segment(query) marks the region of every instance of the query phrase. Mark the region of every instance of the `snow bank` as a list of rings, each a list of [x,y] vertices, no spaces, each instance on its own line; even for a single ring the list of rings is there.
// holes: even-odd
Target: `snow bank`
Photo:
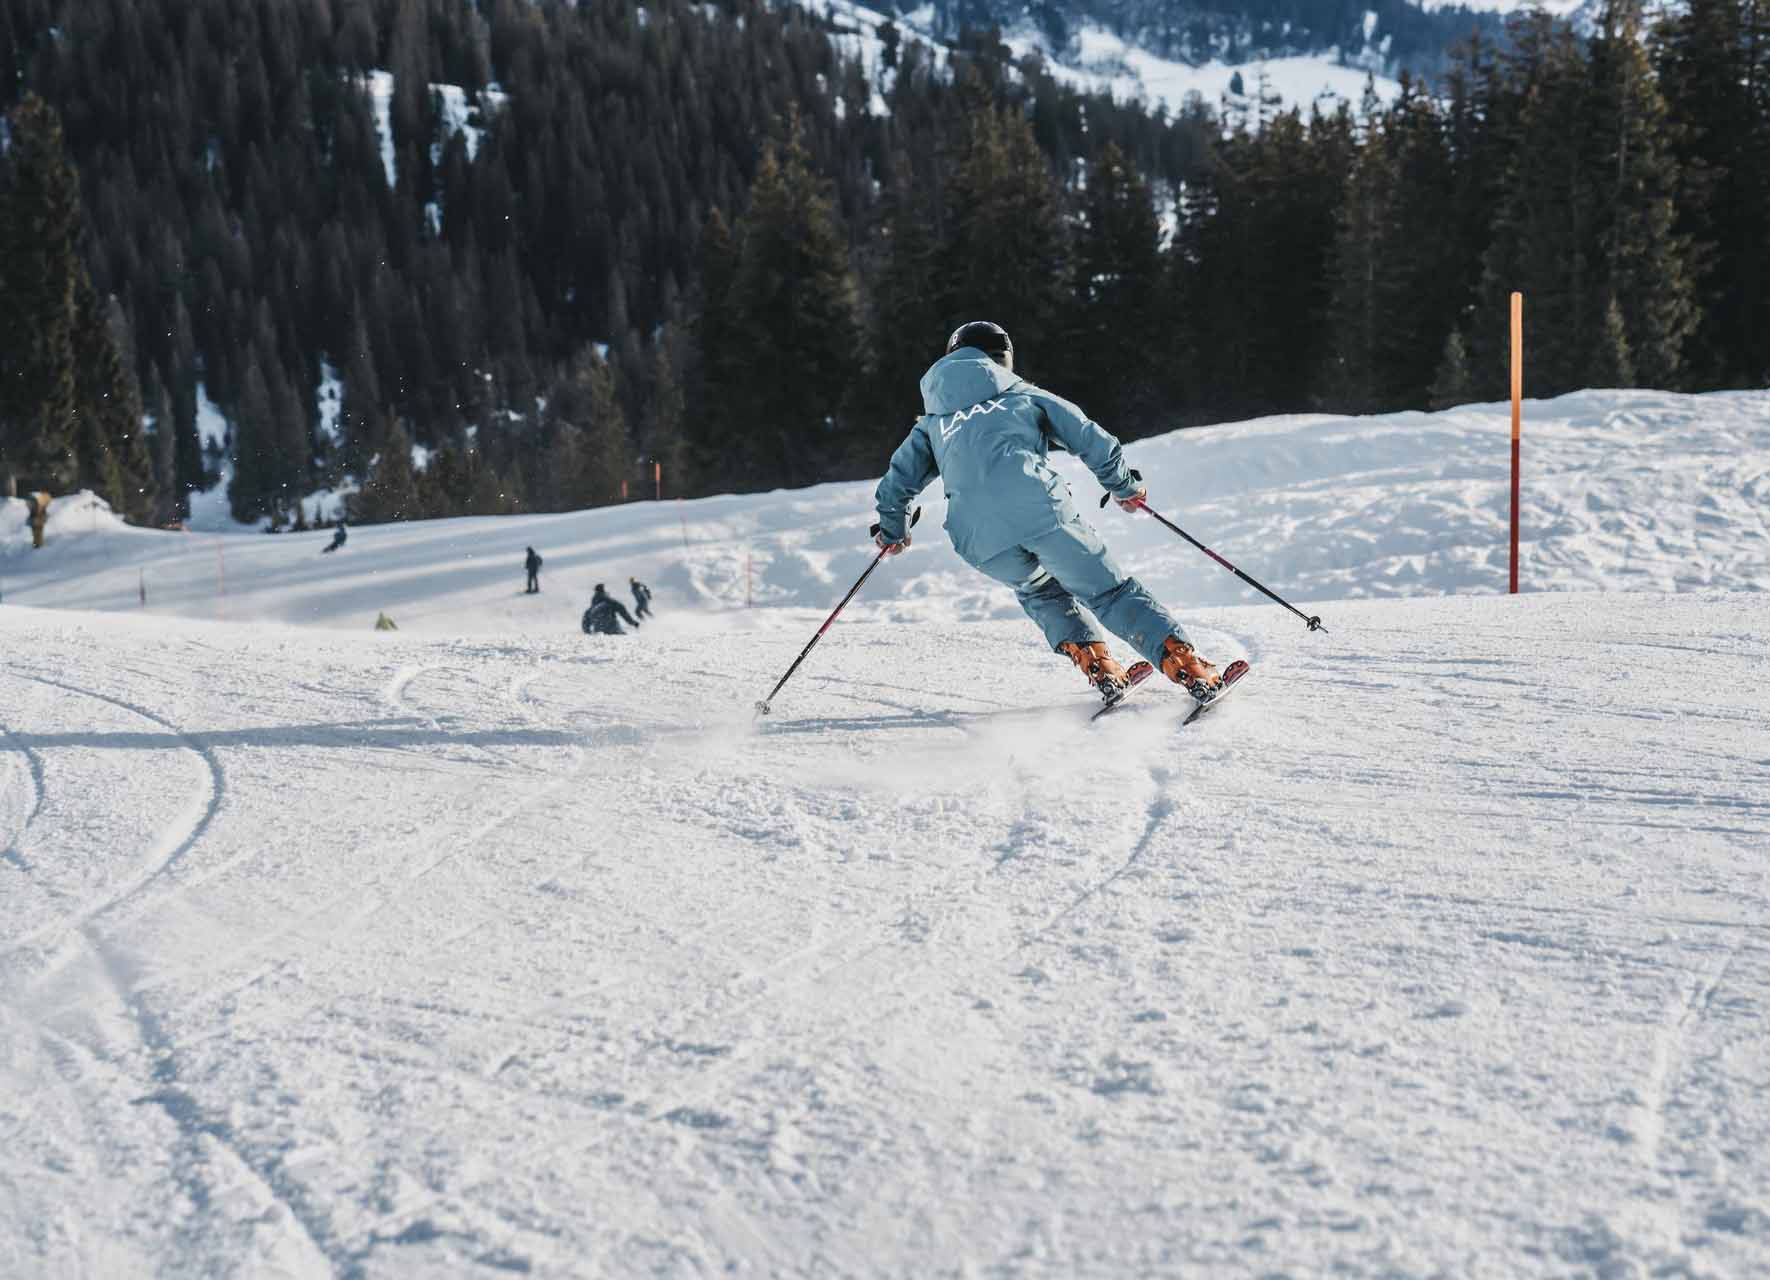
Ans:
[[[126,533],[128,528],[107,502],[87,489],[52,499],[44,528],[45,548],[35,550],[41,555],[51,543],[58,546],[81,542],[99,535],[114,535]],[[24,499],[0,498],[0,558],[10,558],[34,551],[33,538],[29,523],[29,505]]]
[[[320,557],[329,533],[195,537],[131,529],[110,532],[102,559],[52,542],[8,588],[16,603],[87,609],[138,608],[138,569],[147,571],[151,609],[171,613],[355,627],[389,609],[403,627],[449,632],[571,631],[594,583],[638,577],[659,589],[674,611],[739,611],[746,605],[826,610],[866,564],[872,481],[765,494],[635,504],[561,515],[447,520],[356,529],[344,554]],[[1185,431],[1131,443],[1126,456],[1145,473],[1158,509],[1272,588],[1299,601],[1504,592],[1507,573],[1509,423],[1506,405],[1475,405],[1449,411],[1355,418],[1303,415]],[[1613,390],[1525,405],[1522,587],[1526,590],[1770,590],[1770,537],[1762,517],[1770,487],[1770,392],[1691,396]],[[852,616],[933,623],[1017,617],[1013,597],[963,566],[939,531],[945,505],[938,483],[922,498],[926,512],[914,550],[871,581]],[[1125,563],[1178,609],[1256,601],[1259,596],[1151,521],[1093,508],[1099,490],[1073,459],[1064,462],[1076,495]],[[522,598],[522,557],[531,544],[547,558],[543,596]]]

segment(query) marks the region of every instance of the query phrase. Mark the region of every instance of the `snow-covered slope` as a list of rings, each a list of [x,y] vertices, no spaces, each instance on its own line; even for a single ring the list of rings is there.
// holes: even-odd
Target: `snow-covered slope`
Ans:
[[[1036,23],[1027,19],[1002,32],[1003,41],[1017,59],[1037,55],[1057,80],[1087,92],[1109,93],[1120,101],[1139,100],[1177,113],[1193,93],[1215,108],[1226,100],[1241,101],[1258,92],[1261,82],[1286,104],[1306,110],[1314,102],[1338,99],[1357,105],[1369,81],[1382,99],[1392,98],[1399,90],[1399,82],[1384,74],[1381,48],[1344,60],[1336,49],[1315,55],[1294,55],[1229,62],[1215,57],[1192,63],[1164,57],[1134,44],[1097,23],[1079,22],[1069,45],[1057,50]],[[925,45],[936,66],[944,66],[948,50],[934,27],[935,13],[927,6],[896,16],[852,0],[806,0],[805,7],[828,17],[835,27],[831,40],[843,54],[858,61],[878,88],[888,90],[895,72],[885,65],[885,45],[878,32],[889,21],[902,41]],[[875,96],[873,110],[884,113],[885,99]],[[1239,76],[1243,86],[1240,94],[1232,93],[1232,83]]]
[[[321,555],[331,534],[174,534],[93,524],[78,498],[41,552],[29,552],[22,503],[0,505],[0,589],[10,604],[134,611],[145,586],[148,613],[363,628],[384,610],[405,630],[547,634],[572,630],[595,582],[623,588],[629,574],[651,583],[674,613],[689,605],[712,626],[746,625],[745,601],[824,612],[864,565],[872,485],[868,483],[500,520],[464,519],[355,529],[343,553]],[[1311,600],[1505,590],[1510,426],[1505,405],[1478,405],[1442,413],[1353,418],[1303,415],[1176,433],[1127,445],[1127,457],[1147,476],[1158,508],[1279,592]],[[1770,588],[1770,393],[1589,392],[1525,405],[1522,586],[1527,590]],[[855,603],[853,617],[959,621],[1019,616],[1011,594],[964,568],[937,529],[945,510],[938,485],[930,490],[916,554],[900,559]],[[1163,595],[1184,605],[1250,603],[1260,597],[1154,524],[1111,511],[1100,519],[1120,556]],[[531,544],[547,559],[542,596],[523,596],[522,558]],[[1078,501],[1090,510],[1099,490],[1081,467],[1068,463]]]
[[[1228,589],[1229,575],[1115,511],[1100,522],[1217,656],[1249,655],[1256,673],[1220,712],[1180,731],[1181,695],[1154,687],[1096,726],[1074,675],[943,549],[934,494],[915,549],[884,567],[760,723],[749,714],[865,560],[866,485],[528,519],[355,530],[345,551],[322,557],[322,537],[112,532],[70,505],[34,553],[6,508],[0,538],[0,1275],[26,1275],[1752,1275],[1770,1268],[1770,1056],[1763,993],[1770,976],[1770,565],[1763,514],[1770,463],[1770,397],[1588,393],[1529,409],[1526,584],[1579,589],[1502,596],[1506,419],[1496,407],[1368,420],[1290,419],[1197,431],[1132,447],[1162,506],[1231,558],[1325,616],[1326,635]],[[632,637],[577,635],[585,586],[638,573],[659,585],[659,617]],[[541,597],[521,596],[522,545],[547,555]],[[742,608],[746,555],[759,607]]]

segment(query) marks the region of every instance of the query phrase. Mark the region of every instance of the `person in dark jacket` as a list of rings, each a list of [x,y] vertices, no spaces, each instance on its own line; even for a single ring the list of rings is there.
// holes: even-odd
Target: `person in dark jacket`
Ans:
[[[343,547],[347,539],[347,531],[344,522],[341,518],[334,532],[333,541],[323,548],[323,553],[330,553]]]
[[[539,593],[538,575],[543,563],[542,557],[531,546],[526,548],[527,554],[525,564],[528,584],[525,593]]]
[[[592,601],[582,618],[582,630],[587,634],[625,635],[619,620],[625,620],[627,624],[636,628],[640,625],[620,602],[607,594],[604,585],[599,583],[595,586]]]
[[[651,616],[649,605],[652,594],[649,588],[634,577],[630,577],[630,587],[636,603],[635,615],[641,619]]]

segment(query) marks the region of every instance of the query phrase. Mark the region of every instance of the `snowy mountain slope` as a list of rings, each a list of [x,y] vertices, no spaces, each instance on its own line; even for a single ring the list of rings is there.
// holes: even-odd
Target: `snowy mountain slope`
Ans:
[[[1762,995],[1770,975],[1770,612],[1762,524],[1770,397],[1594,393],[1530,407],[1527,582],[1577,588],[1501,597],[1505,422],[1494,408],[1366,420],[1292,419],[1195,431],[1132,446],[1166,506],[1232,558],[1325,614],[1327,635],[1222,588],[1222,571],[1115,512],[1100,523],[1180,608],[1205,652],[1256,663],[1236,700],[1182,732],[1183,696],[1155,687],[1097,726],[1073,674],[942,549],[934,496],[914,550],[884,567],[760,724],[749,713],[864,562],[865,485],[548,517],[356,530],[343,553],[321,557],[318,538],[107,533],[101,516],[66,505],[45,549],[0,559],[0,1275],[1385,1275],[1754,1274],[1770,1266],[1770,1047]],[[584,585],[631,571],[660,582],[659,620],[627,638],[576,635]],[[547,554],[542,597],[520,596],[523,544]],[[746,544],[768,608],[741,609]],[[406,630],[367,630],[382,607]]]
[[[1077,22],[1070,40],[1057,48],[1037,23],[1023,19],[1006,25],[1001,37],[1016,59],[1037,56],[1056,80],[1087,92],[1109,93],[1120,101],[1139,99],[1176,113],[1194,92],[1214,107],[1231,95],[1232,81],[1239,75],[1246,94],[1254,94],[1263,75],[1270,91],[1288,104],[1304,108],[1319,100],[1338,98],[1357,105],[1370,79],[1380,98],[1389,99],[1399,91],[1399,82],[1386,74],[1380,49],[1343,60],[1337,48],[1314,54],[1293,53],[1236,60],[1206,56],[1192,62],[1166,57],[1092,21]],[[889,22],[900,40],[927,46],[936,66],[945,66],[947,49],[931,6],[896,15],[848,0],[806,0],[804,7],[829,17],[835,28],[830,39],[843,54],[858,61],[878,90],[888,90],[896,72],[886,65],[886,45],[878,32]],[[873,110],[882,115],[887,108],[882,96],[875,96]]]
[[[464,519],[355,529],[343,553],[320,554],[331,535],[186,535],[98,526],[75,499],[42,552],[30,552],[21,503],[0,504],[0,592],[10,604],[135,611],[145,582],[149,613],[364,628],[385,610],[407,631],[570,633],[598,580],[622,591],[628,574],[653,584],[670,612],[742,609],[747,593],[758,604],[799,607],[822,616],[864,565],[872,483],[822,485],[808,490],[497,520]],[[1276,590],[1301,600],[1505,590],[1509,431],[1506,406],[1478,405],[1441,413],[1349,418],[1303,415],[1175,433],[1129,444],[1126,456],[1147,476],[1157,508]],[[1770,588],[1770,393],[1589,392],[1526,405],[1522,584],[1525,590]],[[1020,616],[1011,596],[962,566],[937,529],[945,512],[938,485],[930,490],[915,554],[900,558],[854,604],[852,617],[956,621]],[[1113,512],[1099,516],[1116,552],[1164,596],[1185,606],[1255,602],[1259,597],[1154,524]],[[531,544],[546,558],[542,596],[523,596],[522,557]],[[1099,491],[1083,469],[1067,463],[1079,504],[1090,511]],[[746,626],[746,615],[723,613],[708,624]]]

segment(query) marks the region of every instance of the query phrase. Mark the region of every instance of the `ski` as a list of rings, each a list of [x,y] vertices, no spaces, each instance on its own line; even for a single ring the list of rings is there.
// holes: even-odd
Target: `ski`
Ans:
[[[1148,661],[1139,661],[1131,666],[1126,672],[1126,688],[1119,698],[1100,707],[1091,714],[1090,721],[1097,720],[1102,716],[1122,705],[1128,695],[1135,687],[1154,674],[1155,668]]]
[[[1206,712],[1216,706],[1231,692],[1233,688],[1251,669],[1246,661],[1238,659],[1230,664],[1223,672],[1221,684],[1215,695],[1208,701],[1198,703],[1194,708],[1182,721],[1182,727],[1191,724]]]

